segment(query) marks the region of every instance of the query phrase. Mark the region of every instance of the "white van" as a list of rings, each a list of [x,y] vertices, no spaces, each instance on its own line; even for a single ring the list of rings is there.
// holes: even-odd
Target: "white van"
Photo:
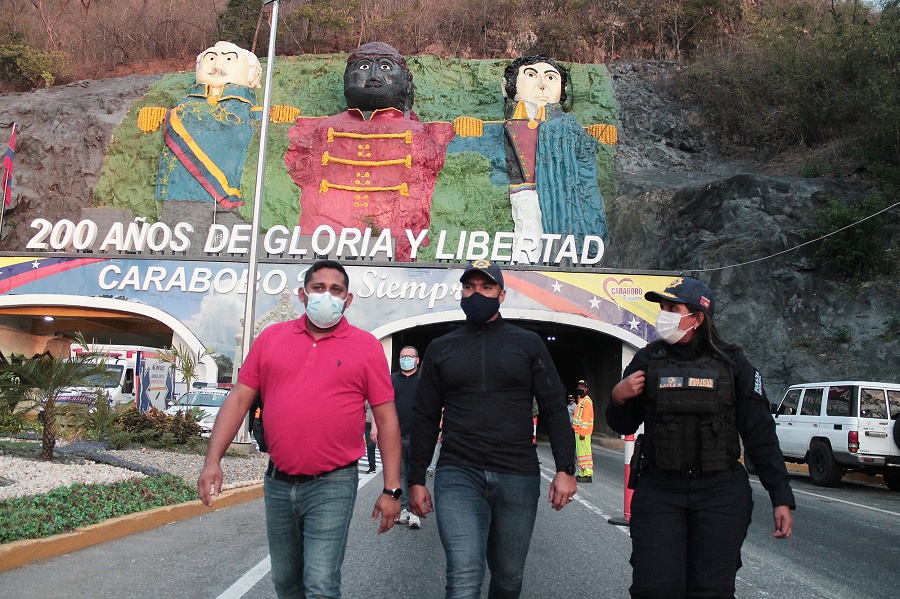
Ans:
[[[900,429],[897,424],[900,413],[900,384],[859,381],[836,381],[793,385],[788,389],[780,403],[773,410],[779,442],[786,462],[808,463],[810,477],[813,483],[820,486],[836,486],[845,472],[853,471],[873,475],[882,474],[889,489],[900,491]]]

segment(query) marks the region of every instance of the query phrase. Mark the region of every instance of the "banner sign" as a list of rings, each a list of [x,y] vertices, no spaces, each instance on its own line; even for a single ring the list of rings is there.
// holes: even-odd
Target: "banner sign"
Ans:
[[[232,356],[248,289],[248,265],[241,261],[185,260],[179,257],[40,257],[23,255],[0,257],[0,296],[48,294],[119,299],[134,302],[138,314],[143,304],[164,311],[185,324],[204,344],[226,355]],[[584,323],[588,328],[598,328],[600,323],[646,341],[655,338],[654,322],[658,306],[643,299],[645,291],[665,289],[672,276],[508,269],[504,272],[507,294],[500,313],[546,313],[534,319],[553,320],[553,312]],[[462,266],[361,265],[344,262],[355,298],[346,315],[355,326],[371,331],[402,321],[427,315],[430,322],[464,320],[460,304]],[[261,263],[256,284],[257,320],[287,296],[300,314],[304,309],[296,294],[308,264],[297,262]]]
[[[143,217],[128,223],[115,222],[102,235],[96,222],[87,219],[76,223],[66,219],[54,222],[39,217],[30,224],[35,231],[26,246],[27,250],[64,252],[89,250],[103,253],[168,252],[196,255],[221,255],[236,257],[249,256],[252,225],[246,222],[228,226],[212,224],[204,240],[194,239],[194,226],[184,221],[171,226],[163,222],[147,223]],[[460,231],[452,233],[442,230],[437,234],[435,260],[472,261],[482,259],[508,263],[551,265],[566,261],[574,265],[595,266],[601,261],[605,247],[602,237],[589,235],[578,239],[573,235],[543,234],[539,236],[519,235],[510,232]],[[338,230],[323,224],[307,235],[297,225],[292,229],[276,224],[261,237],[262,249],[269,257],[296,258],[330,255],[341,258],[362,258],[387,261],[396,259],[394,240],[391,230],[344,228]],[[411,247],[410,258],[415,260],[428,232],[405,229],[402,233]]]

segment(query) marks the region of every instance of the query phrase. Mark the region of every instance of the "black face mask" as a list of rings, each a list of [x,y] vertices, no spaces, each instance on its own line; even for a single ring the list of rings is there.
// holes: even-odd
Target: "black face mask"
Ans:
[[[477,292],[468,297],[463,297],[459,303],[466,316],[467,322],[474,324],[483,324],[496,314],[498,313],[500,306],[499,298],[489,298]]]

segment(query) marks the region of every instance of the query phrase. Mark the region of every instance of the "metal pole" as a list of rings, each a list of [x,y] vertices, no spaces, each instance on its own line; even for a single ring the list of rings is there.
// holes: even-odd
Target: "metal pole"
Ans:
[[[249,263],[245,307],[241,362],[246,358],[253,339],[255,306],[256,300],[256,282],[258,274],[259,244],[259,225],[263,200],[264,179],[271,98],[271,89],[274,66],[279,0],[271,0],[272,10],[261,125],[252,221]],[[249,420],[245,415],[245,421],[235,440],[238,444],[250,442],[249,429]]]

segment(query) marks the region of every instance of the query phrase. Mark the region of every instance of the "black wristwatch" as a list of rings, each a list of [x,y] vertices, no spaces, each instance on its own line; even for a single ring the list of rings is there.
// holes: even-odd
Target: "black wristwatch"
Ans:
[[[389,496],[394,499],[400,499],[402,496],[402,490],[399,488],[392,489],[384,488],[383,493]]]
[[[575,465],[571,464],[566,464],[561,466],[557,467],[557,472],[564,472],[569,475],[575,475],[576,471]]]

